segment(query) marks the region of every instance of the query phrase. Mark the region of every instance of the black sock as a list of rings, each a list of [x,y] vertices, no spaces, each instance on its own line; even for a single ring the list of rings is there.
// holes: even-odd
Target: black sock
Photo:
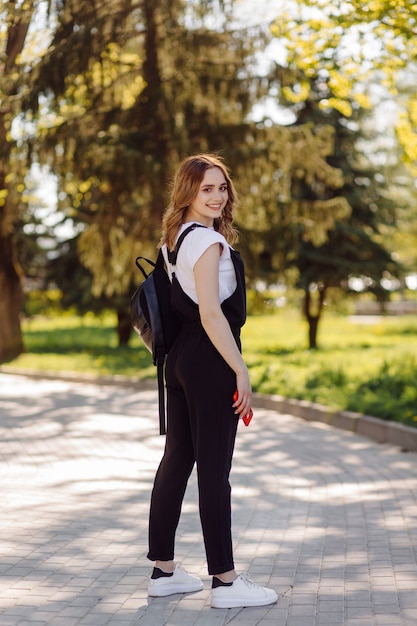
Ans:
[[[229,587],[233,585],[233,582],[228,583],[224,582],[219,578],[217,576],[213,576],[212,583],[212,589],[223,586],[225,587]]]
[[[169,577],[173,576],[173,572],[169,573],[165,572],[161,569],[156,567],[154,567],[153,572],[151,578],[153,579],[157,579],[163,577]]]

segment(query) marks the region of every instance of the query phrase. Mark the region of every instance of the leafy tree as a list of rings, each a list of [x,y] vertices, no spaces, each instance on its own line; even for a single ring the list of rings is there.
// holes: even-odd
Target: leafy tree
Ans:
[[[118,0],[111,14],[100,11],[101,3],[73,2],[70,10],[59,14],[51,54],[45,56],[37,69],[36,89],[31,92],[32,107],[39,107],[39,133],[35,143],[40,157],[50,162],[60,181],[60,207],[86,224],[77,245],[81,261],[93,277],[92,290],[96,297],[116,298],[127,315],[127,301],[134,269],[133,258],[138,254],[152,255],[159,233],[161,217],[167,202],[166,186],[180,158],[190,153],[202,150],[221,151],[231,165],[242,197],[241,222],[245,224],[242,248],[248,258],[263,252],[265,233],[277,257],[281,254],[271,237],[275,228],[282,228],[285,222],[305,223],[315,217],[315,228],[306,231],[306,237],[320,238],[338,216],[341,220],[350,211],[347,202],[335,193],[319,199],[314,206],[301,202],[292,202],[290,179],[303,171],[312,181],[327,179],[331,188],[341,185],[340,173],[328,165],[323,156],[331,151],[332,141],[322,131],[318,137],[310,128],[289,130],[251,123],[250,114],[254,105],[269,89],[268,81],[253,74],[253,58],[267,37],[256,29],[235,29],[228,26],[231,7],[218,11],[215,27],[205,25],[216,2],[186,3],[182,0],[146,0],[129,11],[130,3]],[[283,220],[276,213],[277,194],[287,210]],[[47,96],[48,128],[41,125],[46,113],[38,105]],[[65,45],[65,62],[56,53]],[[307,149],[311,152],[311,160],[303,158]],[[100,36],[103,28],[108,37]]]
[[[294,0],[280,14],[272,28],[273,34],[284,42],[289,82],[283,85],[287,97],[298,103],[308,99],[312,77],[319,75],[332,89],[332,96],[326,100],[321,101],[320,105],[324,110],[334,108],[348,117],[355,105],[369,108],[372,104],[366,93],[367,86],[371,80],[384,87],[395,99],[398,95],[398,81],[404,73],[408,73],[417,59],[415,40],[417,33],[417,15],[414,4],[406,0],[374,0],[370,3],[364,3],[360,0]],[[415,90],[410,90],[398,122],[398,137],[404,149],[405,159],[413,168],[417,167],[416,97]],[[298,74],[298,79],[294,81],[294,73]]]
[[[382,18],[382,14],[373,14],[373,20],[361,20],[350,11],[353,4],[322,1],[293,2],[289,11],[273,26],[274,34],[281,37],[287,55],[284,65],[277,65],[276,73],[280,88],[280,102],[292,110],[296,125],[311,123],[317,128],[324,125],[332,127],[335,137],[335,153],[328,158],[329,165],[336,166],[343,174],[344,183],[340,191],[352,208],[351,220],[342,222],[337,220],[335,226],[329,229],[327,241],[321,243],[307,242],[299,235],[300,247],[292,263],[299,269],[299,285],[304,291],[304,311],[309,327],[309,346],[317,347],[317,329],[327,290],[332,286],[341,286],[347,289],[349,276],[366,274],[372,280],[373,288],[379,297],[384,297],[383,278],[388,272],[396,274],[399,268],[382,240],[381,231],[388,222],[391,228],[395,225],[394,204],[388,197],[386,175],[365,156],[366,139],[362,120],[365,111],[373,106],[367,91],[371,71],[385,71],[386,84],[392,88],[399,69],[413,58],[409,45],[407,54],[401,54],[401,64],[391,60],[385,66],[381,59],[392,47],[388,46],[382,56],[370,57],[365,44],[375,43],[371,33],[396,28],[392,21],[393,14],[380,24],[376,20]],[[304,179],[299,189],[300,195],[307,199],[315,198],[316,190]],[[409,33],[405,28],[402,43],[396,41],[395,45],[405,46]],[[346,40],[350,40],[349,55],[346,50]],[[368,10],[368,5],[363,5],[360,12]],[[369,142],[366,150],[372,150]]]
[[[167,202],[166,186],[180,158],[192,151],[217,150],[227,143],[240,140],[245,118],[258,94],[247,67],[259,38],[252,34],[205,27],[204,23],[215,2],[203,2],[190,5],[181,0],[145,0],[136,6],[125,0],[113,3],[109,13],[108,3],[75,0],[56,9],[57,26],[48,52],[36,68],[36,83],[26,103],[27,110],[38,112],[38,129],[33,144],[41,160],[49,164],[59,179],[59,208],[86,225],[78,238],[77,249],[82,263],[91,273],[93,294],[118,304],[119,320],[128,315],[127,305],[134,271],[134,257],[139,254],[152,255],[159,236],[161,217]]]
[[[61,293],[59,306],[65,309],[72,308],[82,315],[88,312],[100,313],[104,310],[114,310],[123,312],[117,320],[117,329],[119,345],[126,345],[131,333],[131,319],[123,314],[126,303],[125,295],[108,297],[102,294],[98,297],[92,297],[93,279],[92,273],[81,263],[78,251],[78,241],[80,234],[75,236],[59,244],[60,249],[58,263],[55,258],[50,258],[46,266],[46,284],[58,287]],[[133,284],[130,292],[133,292]]]
[[[351,213],[349,220],[335,222],[334,226],[328,230],[326,241],[319,245],[304,240],[301,233],[299,239],[299,247],[293,263],[299,272],[298,285],[304,292],[303,312],[308,323],[310,348],[317,348],[317,331],[328,289],[336,286],[349,292],[349,279],[355,276],[366,277],[372,290],[381,301],[389,294],[384,287],[384,278],[400,275],[400,267],[384,244],[380,228],[388,227],[392,230],[395,225],[397,205],[390,196],[390,178],[381,166],[372,162],[371,140],[366,141],[362,109],[355,109],[349,119],[334,109],[325,113],[318,108],[313,94],[297,112],[297,121],[302,124],[313,122],[317,127],[324,123],[333,127],[335,135],[335,149],[328,162],[342,171],[344,181],[340,192],[350,205]],[[303,197],[311,198],[314,193],[310,186],[304,185],[300,192]],[[369,156],[364,149],[366,143],[370,152]]]
[[[248,262],[248,278],[254,287],[260,278],[269,283],[275,282],[278,276],[283,277],[298,248],[298,235],[301,230],[305,239],[319,244],[326,240],[328,230],[333,227],[336,221],[348,219],[351,207],[340,192],[343,182],[342,171],[328,163],[328,157],[335,150],[332,128],[324,126],[315,129],[309,124],[291,127],[270,126],[267,122],[263,125],[257,124],[253,134],[245,133],[245,148],[249,157],[234,161],[233,170],[236,174],[241,200],[241,206],[238,216],[241,239],[239,244]],[[301,181],[307,181],[317,192],[314,198],[308,199],[300,194]]]
[[[54,233],[52,228],[47,225],[45,221],[37,211],[43,207],[36,195],[30,193],[30,183],[27,176],[25,185],[28,196],[28,204],[16,216],[14,221],[16,253],[24,276],[24,292],[32,288],[43,289],[47,289],[48,285],[47,268],[50,262],[49,256],[56,244]]]
[[[24,91],[25,71],[23,56],[25,46],[30,45],[29,28],[37,3],[28,1],[24,3],[4,2],[0,3],[0,295],[0,362],[14,358],[23,351],[23,344],[20,323],[20,315],[23,297],[21,280],[22,274],[17,257],[15,231],[16,220],[25,205],[24,180],[28,165],[28,153],[25,145],[20,142],[13,131],[12,125],[19,114],[21,99]]]
[[[333,150],[333,137],[328,128],[313,129],[307,125],[291,129],[249,121],[253,105],[269,91],[269,79],[254,75],[254,54],[265,45],[267,36],[257,29],[234,29],[230,20],[232,3],[217,3],[213,0],[189,3],[184,0],[143,0],[135,5],[126,0],[115,0],[111,6],[103,0],[70,0],[42,3],[50,7],[50,28],[36,63],[26,61],[25,77],[28,88],[22,92],[26,114],[24,128],[32,150],[30,155],[49,165],[59,180],[59,209],[82,225],[75,250],[87,272],[77,284],[113,303],[119,314],[119,327],[125,319],[136,254],[152,255],[159,234],[160,218],[166,204],[166,184],[181,157],[199,150],[221,150],[232,167],[241,196],[241,244],[254,278],[257,270],[282,269],[293,256],[299,228],[307,239],[319,244],[336,222],[347,218],[350,207],[339,191],[344,181],[340,170],[328,164]],[[317,193],[307,202],[299,193],[304,179]],[[70,242],[66,251],[74,274],[80,270],[74,264],[75,242]]]
[[[319,246],[302,240],[295,263],[299,273],[298,285],[304,292],[303,312],[308,323],[310,348],[317,348],[317,333],[323,307],[329,288],[336,287],[349,291],[349,279],[353,277],[366,277],[368,284],[368,290],[373,291],[379,300],[387,299],[387,291],[384,287],[384,279],[400,275],[400,267],[382,241],[381,228],[388,224],[391,228],[395,218],[395,204],[390,201],[387,182],[379,170],[355,146],[355,140],[361,132],[352,130],[352,121],[346,127],[346,120],[335,111],[332,115],[337,133],[336,152],[330,161],[339,164],[343,171],[345,181],[342,191],[352,208],[350,219],[346,222],[336,222],[335,227],[329,231],[327,241]]]

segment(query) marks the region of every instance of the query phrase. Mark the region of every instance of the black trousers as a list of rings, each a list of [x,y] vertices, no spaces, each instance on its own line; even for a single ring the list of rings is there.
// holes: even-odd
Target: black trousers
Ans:
[[[217,574],[234,569],[231,529],[231,490],[229,480],[238,421],[232,406],[236,382],[235,374],[211,343],[200,323],[193,323],[184,326],[168,356],[166,371],[167,397],[167,433],[164,454],[156,475],[151,500],[149,527],[149,549],[148,558],[153,561],[174,559],[175,535],[180,516],[182,503],[188,480],[195,462],[197,469],[199,496],[199,507],[209,574]]]

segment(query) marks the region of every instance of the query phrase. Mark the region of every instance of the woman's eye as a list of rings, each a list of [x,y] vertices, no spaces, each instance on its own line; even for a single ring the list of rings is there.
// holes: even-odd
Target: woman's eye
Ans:
[[[226,185],[219,187],[219,191],[222,192],[227,192],[228,188],[227,189],[227,185]],[[213,188],[211,187],[207,187],[203,189],[204,192],[211,193],[213,190]]]

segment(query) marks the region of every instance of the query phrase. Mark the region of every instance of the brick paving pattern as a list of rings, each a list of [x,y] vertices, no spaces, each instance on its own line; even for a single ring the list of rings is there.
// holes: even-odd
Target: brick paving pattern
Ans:
[[[225,626],[417,626],[417,454],[402,452],[393,446],[377,444],[357,435],[269,410],[257,409],[249,429],[240,424],[232,476],[235,553],[237,570],[249,570],[254,581],[274,587],[280,595],[277,604],[269,607],[222,610],[210,608],[210,579],[207,574],[197,504],[195,472],[189,484],[178,533],[176,558],[190,571],[204,578],[204,590],[196,594],[147,599],[147,586],[151,565],[146,559],[148,503],[154,474],[162,452],[164,438],[158,435],[156,391],[42,379],[0,374],[0,474],[1,496],[0,535],[0,626]]]

